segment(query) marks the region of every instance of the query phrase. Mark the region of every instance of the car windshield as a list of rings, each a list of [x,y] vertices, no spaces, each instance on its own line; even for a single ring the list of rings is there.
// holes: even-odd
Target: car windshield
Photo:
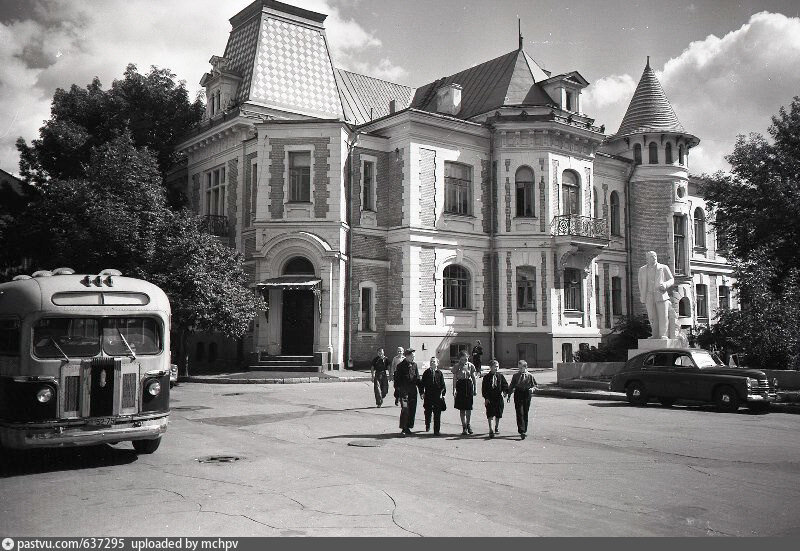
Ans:
[[[724,365],[716,355],[704,350],[698,350],[691,353],[693,359],[699,368],[720,367]]]

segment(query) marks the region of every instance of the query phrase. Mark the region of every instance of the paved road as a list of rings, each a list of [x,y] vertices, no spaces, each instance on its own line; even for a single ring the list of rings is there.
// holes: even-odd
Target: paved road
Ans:
[[[374,408],[369,383],[258,385],[182,384],[173,391],[173,421],[160,449],[153,455],[136,457],[128,443],[91,449],[27,453],[6,463],[0,483],[0,534],[23,536],[51,535],[120,536],[150,535],[223,536],[227,535],[524,536],[701,536],[705,535],[774,536],[800,535],[800,416],[786,413],[763,415],[717,413],[708,407],[632,408],[623,403],[534,398],[534,435],[521,442],[514,432],[513,408],[507,408],[500,439],[488,440],[482,417],[475,419],[476,435],[462,439],[456,410],[444,412],[444,436],[417,435],[403,438],[397,433],[397,407]],[[234,456],[240,459],[227,463],[205,463],[197,460],[210,456]]]

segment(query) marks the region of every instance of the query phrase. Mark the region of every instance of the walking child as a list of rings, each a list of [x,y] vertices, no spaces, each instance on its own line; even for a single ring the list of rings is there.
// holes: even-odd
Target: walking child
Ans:
[[[475,369],[473,364],[468,361],[468,355],[466,350],[462,350],[460,354],[459,361],[451,370],[453,374],[454,398],[454,407],[460,410],[460,416],[462,424],[462,435],[473,434],[470,424],[471,411],[473,407],[473,397],[477,394]]]
[[[483,378],[482,385],[482,395],[485,401],[486,414],[489,426],[489,434],[490,438],[494,438],[495,434],[499,433],[499,422],[503,415],[504,405],[503,395],[508,393],[509,386],[507,381],[503,375],[498,373],[499,363],[496,359],[490,362],[490,372]],[[492,421],[494,418],[494,430],[492,427]]]
[[[508,391],[508,396],[507,401],[509,401],[513,393],[517,425],[521,439],[525,439],[528,428],[528,418],[532,394],[538,387],[533,375],[527,371],[527,362],[521,359],[518,363],[518,372],[513,375]]]

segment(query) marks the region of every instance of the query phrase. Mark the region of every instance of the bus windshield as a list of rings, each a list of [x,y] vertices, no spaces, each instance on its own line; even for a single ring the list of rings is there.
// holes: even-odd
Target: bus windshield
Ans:
[[[34,354],[39,357],[50,358],[94,357],[100,353],[101,346],[104,353],[110,356],[120,356],[157,354],[161,351],[162,343],[158,322],[154,318],[140,317],[110,317],[108,318],[46,318],[38,321],[33,330]]]

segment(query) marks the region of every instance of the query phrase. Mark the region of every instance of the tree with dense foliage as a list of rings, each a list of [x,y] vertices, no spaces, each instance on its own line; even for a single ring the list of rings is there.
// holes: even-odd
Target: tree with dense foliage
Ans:
[[[725,158],[732,165],[730,174],[718,173],[712,176],[705,176],[704,193],[716,217],[715,227],[724,252],[733,265],[742,309],[719,312],[717,327],[710,329],[710,341],[720,347],[745,352],[749,366],[765,368],[788,368],[799,365],[800,355],[800,251],[800,97],[795,97],[789,109],[782,107],[769,128],[770,140],[759,134],[738,137],[733,153]]]
[[[178,336],[179,358],[183,358],[187,334],[192,331],[218,331],[231,338],[241,337],[259,310],[264,308],[263,300],[248,288],[246,275],[242,267],[243,255],[201,230],[201,219],[186,210],[176,212],[167,206],[157,163],[148,149],[137,149],[130,134],[124,131],[121,136],[92,150],[83,178],[54,179],[44,186],[38,199],[30,203],[20,220],[26,231],[25,241],[37,270],[68,265],[80,273],[96,273],[105,268],[118,268],[126,275],[142,278],[159,285],[168,294],[173,310],[173,329]]]
[[[171,70],[154,67],[145,75],[139,73],[135,65],[129,63],[122,79],[115,80],[110,89],[104,90],[97,77],[85,89],[73,84],[69,90],[57,89],[54,95],[51,110],[51,117],[40,130],[40,136],[28,145],[22,137],[16,142],[20,155],[20,172],[23,178],[33,184],[42,185],[54,179],[65,180],[83,178],[94,149],[129,131],[137,148],[148,148],[157,160],[158,170],[163,177],[177,159],[175,149],[180,139],[201,119],[204,109],[200,99],[190,103],[185,83],[177,81]],[[177,193],[170,193],[170,202],[175,206],[181,206]]]

